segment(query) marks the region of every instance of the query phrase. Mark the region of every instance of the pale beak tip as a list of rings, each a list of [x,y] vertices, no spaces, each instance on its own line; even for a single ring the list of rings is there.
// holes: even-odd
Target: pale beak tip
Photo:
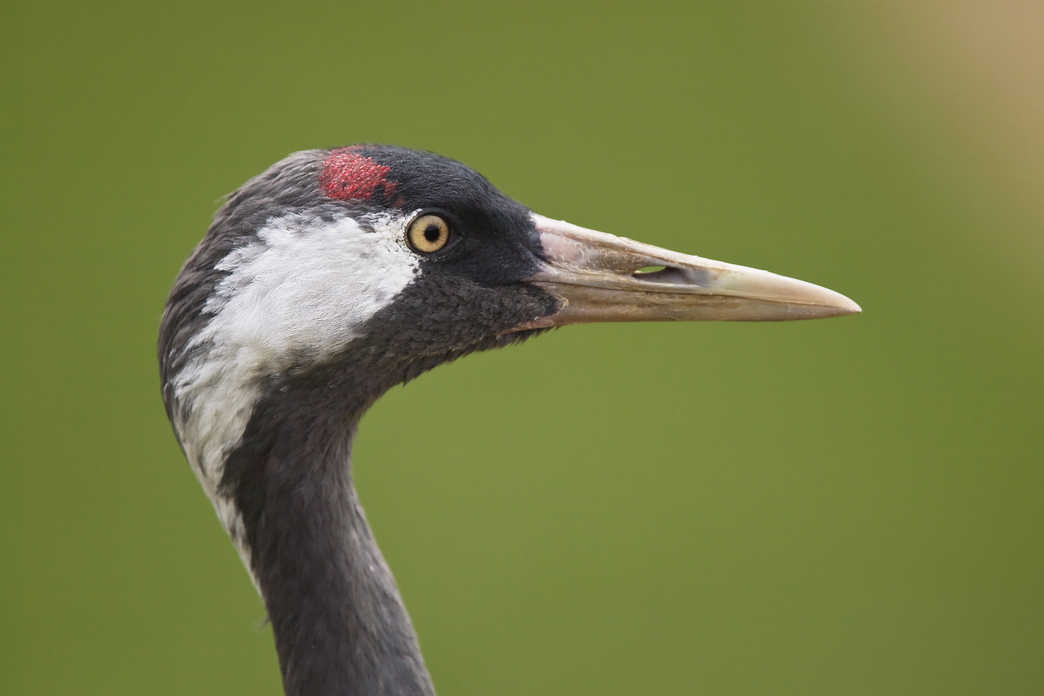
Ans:
[[[849,298],[841,295],[838,304],[837,303],[838,315],[858,314],[862,312],[861,306]]]
[[[827,290],[830,295],[828,300],[819,304],[818,311],[814,310],[810,318],[824,317],[822,318],[844,316],[852,314],[858,314],[862,312],[862,308],[858,304],[847,297],[836,292]]]

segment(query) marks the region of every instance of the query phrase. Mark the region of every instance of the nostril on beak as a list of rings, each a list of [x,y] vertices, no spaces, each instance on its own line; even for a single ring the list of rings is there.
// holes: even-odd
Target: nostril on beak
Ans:
[[[655,266],[650,265],[643,267],[632,273],[632,278],[645,282],[666,283],[686,283],[686,273],[684,270],[668,266],[659,265]]]
[[[665,270],[666,267],[661,265],[652,265],[643,267],[637,270],[632,274],[635,276],[643,276],[659,272]]]

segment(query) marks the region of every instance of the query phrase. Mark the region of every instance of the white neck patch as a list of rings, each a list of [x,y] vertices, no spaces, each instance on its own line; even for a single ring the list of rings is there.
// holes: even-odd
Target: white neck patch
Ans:
[[[410,283],[418,271],[419,259],[405,244],[405,226],[413,216],[369,215],[362,220],[366,227],[347,217],[332,222],[298,214],[270,219],[257,235],[258,239],[229,253],[215,268],[228,273],[215,288],[202,313],[214,315],[187,348],[204,348],[173,378],[175,422],[187,457],[249,570],[249,551],[244,547],[241,517],[231,501],[217,493],[226,458],[239,443],[260,393],[260,380],[303,362],[316,362],[336,354],[360,334],[361,327]]]

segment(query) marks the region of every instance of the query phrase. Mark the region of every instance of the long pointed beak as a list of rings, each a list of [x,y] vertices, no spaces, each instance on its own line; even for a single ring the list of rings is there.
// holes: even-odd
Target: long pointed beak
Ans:
[[[810,283],[751,268],[691,256],[532,214],[547,261],[529,280],[562,302],[559,312],[529,323],[520,328],[541,328],[593,322],[715,320],[748,321],[772,321],[823,318],[861,312],[859,305],[841,294]],[[641,272],[654,266],[660,270]]]

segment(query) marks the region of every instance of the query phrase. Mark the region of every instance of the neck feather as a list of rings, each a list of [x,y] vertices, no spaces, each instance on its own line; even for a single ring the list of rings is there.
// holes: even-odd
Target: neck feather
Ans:
[[[219,488],[232,499],[241,517],[251,568],[269,612],[287,696],[364,696],[434,695],[434,691],[423,661],[414,631],[393,578],[375,542],[353,486],[350,461],[352,443],[363,403],[346,415],[342,393],[332,394],[323,385],[280,393],[257,404],[238,448],[228,457]]]

